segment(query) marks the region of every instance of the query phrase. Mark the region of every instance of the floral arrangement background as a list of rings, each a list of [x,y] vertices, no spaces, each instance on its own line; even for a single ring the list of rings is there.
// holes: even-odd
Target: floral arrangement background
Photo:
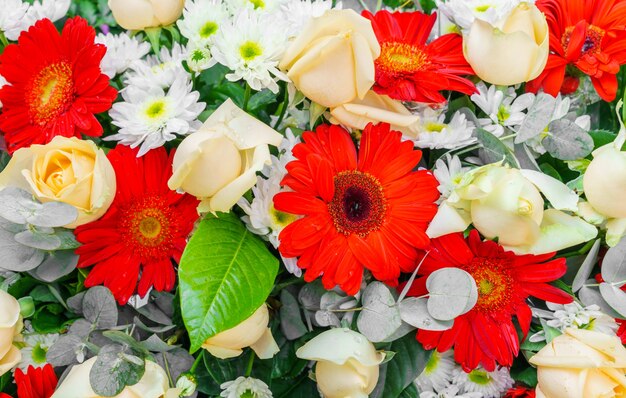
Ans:
[[[327,0],[0,0],[0,397],[34,398],[315,397],[337,398],[626,397],[626,132],[622,102],[626,95],[626,0],[436,0],[343,3]]]

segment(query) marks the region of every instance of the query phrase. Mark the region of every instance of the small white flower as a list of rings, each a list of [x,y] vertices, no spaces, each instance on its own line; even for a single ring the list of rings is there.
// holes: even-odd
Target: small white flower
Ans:
[[[563,332],[568,328],[574,328],[590,330],[612,335],[616,335],[619,326],[613,318],[603,313],[598,305],[591,305],[583,308],[578,302],[575,301],[565,305],[548,302],[546,304],[549,310],[545,310],[533,308],[533,315],[539,318],[545,319],[547,325]],[[541,331],[529,337],[529,341],[534,342],[545,341],[545,333]]]
[[[47,363],[46,356],[48,349],[58,340],[59,336],[58,334],[39,334],[34,331],[29,321],[26,321],[24,330],[22,334],[24,347],[21,350],[22,358],[17,367],[25,371],[27,370],[29,366],[38,367],[44,366]]]
[[[479,93],[471,95],[471,99],[487,116],[487,118],[481,118],[479,121],[484,129],[488,131],[497,137],[502,136],[505,127],[515,130],[523,121],[526,116],[525,112],[533,104],[535,96],[531,93],[527,93],[517,96],[514,88],[510,87],[506,88],[506,92],[499,89],[494,85],[488,88],[482,81],[476,85]]]
[[[500,21],[508,16],[514,8],[522,2],[530,3],[534,3],[534,0],[445,0],[447,1],[437,0],[438,10],[463,29],[466,30],[470,28],[475,19],[479,19],[489,23],[494,26]]]
[[[422,113],[420,121],[421,126],[418,138],[414,141],[416,146],[420,148],[441,149],[454,149],[467,146],[477,141],[476,137],[472,136],[475,128],[474,124],[466,119],[465,115],[459,112],[454,113],[451,122],[445,123],[445,114],[426,107]]]
[[[463,177],[472,168],[468,167],[463,167],[460,160],[457,156],[451,156],[450,154],[446,154],[446,160],[440,159],[436,161],[433,173],[439,184],[438,189],[441,194],[440,202],[446,199],[452,194],[462,181]]]
[[[178,76],[188,76],[187,71],[183,68],[182,62],[186,57],[186,51],[180,44],[175,43],[170,51],[167,47],[163,47],[160,52],[160,59],[153,55],[147,57],[146,60],[139,60],[132,63],[126,74],[126,79],[125,84],[149,88],[156,86],[166,89],[171,86]]]
[[[55,22],[66,16],[67,13],[71,4],[71,0],[39,0],[33,2],[28,11],[27,18],[31,20],[33,24],[37,21],[45,18],[49,19],[53,22]]]
[[[187,64],[192,71],[199,73],[211,67],[217,63],[212,56],[208,48],[199,46],[197,48],[191,45],[188,46],[186,60]]]
[[[96,37],[95,42],[107,46],[107,51],[101,62],[101,66],[102,72],[111,78],[126,71],[132,63],[138,61],[150,52],[150,43],[140,41],[135,37],[130,37],[127,33],[116,34],[109,34],[105,35],[101,33]]]
[[[241,376],[234,380],[221,384],[220,388],[223,390],[220,395],[221,397],[228,398],[238,398],[242,397],[251,398],[271,398],[273,397],[272,393],[266,384],[262,381],[254,378]]]
[[[183,18],[177,22],[181,35],[187,38],[194,47],[207,47],[215,37],[222,24],[229,16],[227,11],[223,2],[219,0],[186,0],[185,7],[183,13]]]
[[[454,354],[452,350],[449,350],[443,353],[434,350],[431,355],[424,370],[415,381],[420,393],[429,392],[437,392],[442,391],[450,384],[453,371],[455,367]]]
[[[257,13],[271,13],[280,9],[281,5],[288,0],[224,0],[232,14],[236,14],[243,9],[247,9]]]
[[[420,393],[419,397],[422,398],[483,398],[483,395],[479,393],[460,393],[460,387],[453,385],[449,385],[439,392],[427,391],[429,392]]]
[[[186,75],[178,77],[167,91],[158,86],[146,88],[137,86],[129,86],[121,92],[124,101],[114,104],[109,114],[113,119],[112,123],[120,128],[117,134],[104,138],[106,140],[115,140],[133,148],[141,146],[138,156],[142,156],[150,150],[162,146],[165,142],[173,140],[177,135],[186,135],[194,131],[202,125],[197,119],[199,115],[204,109],[205,103],[198,102],[199,93],[193,89]]]
[[[289,0],[281,5],[281,10],[287,25],[288,38],[292,38],[296,36],[301,32],[304,25],[314,18],[322,16],[325,12],[333,7],[332,0],[319,0],[315,1],[309,0]],[[341,9],[341,3],[339,3],[333,8],[337,9]]]
[[[232,73],[227,74],[226,78],[231,81],[245,80],[251,88],[258,91],[267,88],[276,94],[279,88],[276,80],[289,80],[283,72],[279,71],[277,67],[287,44],[284,25],[270,14],[259,14],[244,8],[230,23],[223,25],[215,40],[215,44],[211,50],[214,58],[221,64],[231,69]]]
[[[480,367],[467,373],[459,367],[454,371],[452,382],[456,386],[464,393],[480,393],[482,398],[495,398],[503,396],[506,391],[513,386],[514,381],[511,377],[507,368],[501,367],[493,372],[488,372]]]
[[[28,28],[24,23],[29,6],[29,4],[24,2],[21,0],[0,0],[0,25],[0,31],[5,35],[7,39],[16,41],[22,31]]]

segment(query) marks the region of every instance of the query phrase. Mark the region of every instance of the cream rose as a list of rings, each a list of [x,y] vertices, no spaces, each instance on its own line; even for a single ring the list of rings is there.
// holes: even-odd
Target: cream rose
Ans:
[[[463,49],[465,57],[476,73],[483,81],[499,85],[513,85],[534,79],[542,72],[547,62],[549,51],[549,31],[545,17],[533,4],[522,2],[505,18],[497,22],[494,26],[487,22],[478,18],[474,20],[469,30],[464,36],[464,42]]]
[[[21,359],[21,354],[19,349],[13,345],[13,341],[21,332],[23,326],[20,311],[20,306],[18,302],[15,298],[4,291],[0,290],[0,324],[0,376],[11,370]]]
[[[76,221],[65,227],[72,228],[94,221],[104,215],[114,199],[116,188],[115,172],[104,152],[91,141],[57,136],[47,145],[35,145],[17,150],[0,176],[0,189],[9,186],[14,186],[29,191],[41,202],[59,201],[74,206],[78,211],[79,215]]]
[[[385,358],[385,354],[377,351],[371,342],[361,334],[346,328],[336,328],[325,331],[308,342],[296,351],[296,356],[303,359],[317,361],[315,368],[315,374],[318,387],[325,398],[366,398],[374,389],[379,379],[379,366]]]
[[[108,5],[117,23],[125,29],[134,30],[143,30],[147,28],[166,26],[175,22],[182,14],[184,6],[184,0],[109,0]]]
[[[601,398],[622,397],[626,396],[626,351],[618,337],[587,330],[567,329],[564,334],[556,337],[534,356],[530,359],[530,363],[537,367],[538,384],[537,389],[537,398]]]
[[[221,359],[232,358],[238,356],[243,352],[243,348],[249,347],[254,350],[258,357],[262,359],[268,359],[273,357],[279,350],[277,345],[268,326],[269,318],[269,313],[265,303],[248,318],[236,326],[207,339],[201,347],[213,355]]]
[[[162,398],[169,390],[169,382],[168,377],[163,368],[154,362],[147,360],[145,363],[145,373],[137,384],[125,387],[123,391],[113,398]],[[89,375],[92,368],[98,357],[93,357],[81,364],[73,366],[68,374],[59,386],[51,398],[100,398],[101,396],[96,394],[91,387]]]
[[[329,10],[320,17],[311,20],[288,48],[279,65],[281,69],[287,71],[287,75],[304,95],[313,101],[326,107],[333,108],[358,98],[363,99],[375,81],[374,60],[380,55],[380,46],[376,38],[370,21],[351,10]]]
[[[330,110],[331,116],[330,121],[334,124],[341,124],[350,128],[357,129],[364,129],[368,123],[377,123],[382,122],[390,124],[392,130],[399,131],[408,136],[416,138],[419,131],[419,116],[413,114],[399,101],[392,99],[385,95],[380,95],[370,90],[363,99],[356,98],[351,102],[343,104]]]
[[[507,249],[520,253],[541,254],[566,248],[593,239],[597,234],[596,228],[579,218],[566,214],[560,210],[576,212],[577,208],[578,196],[561,182],[540,172],[514,169],[495,163],[472,170],[465,174],[463,179],[447,199],[441,204],[435,217],[429,226],[427,233],[432,238],[450,233],[463,231],[471,224],[488,239],[498,238],[499,243]],[[554,208],[545,210],[542,192]]]
[[[271,162],[268,144],[276,146],[282,142],[282,136],[271,128],[240,109],[229,99],[215,111],[198,131],[185,138],[178,148],[173,160],[173,174],[167,185],[173,190],[179,189],[197,197],[201,202],[198,208],[199,212],[228,212],[241,196],[256,184],[256,173]]]

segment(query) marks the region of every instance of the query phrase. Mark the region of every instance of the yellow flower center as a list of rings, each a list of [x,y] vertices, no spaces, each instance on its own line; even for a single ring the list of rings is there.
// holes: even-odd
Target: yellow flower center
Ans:
[[[506,306],[511,301],[511,292],[513,288],[513,279],[508,269],[507,269],[505,260],[479,257],[475,257],[465,270],[472,275],[476,283],[478,291],[478,299],[474,309],[484,312],[496,311]]]
[[[379,57],[376,61],[377,66],[389,73],[413,73],[425,69],[430,63],[428,56],[423,50],[416,46],[405,43],[391,42],[384,42],[381,46],[381,53]]]
[[[265,2],[262,0],[249,0],[253,5],[255,9],[264,9],[265,7]]]
[[[446,124],[433,122],[431,123],[427,123],[425,127],[428,132],[434,132],[439,133],[443,131],[447,126]]]
[[[148,105],[145,111],[145,115],[150,119],[159,119],[164,116],[167,110],[167,105],[164,100],[160,99]]]
[[[53,120],[66,111],[73,101],[74,97],[73,74],[71,66],[66,61],[62,61],[47,66],[40,71],[29,84],[25,93],[27,103],[29,107],[29,114],[33,123],[44,126],[49,122]]]
[[[263,51],[261,46],[257,43],[252,41],[247,41],[241,45],[239,49],[241,57],[247,62],[249,62],[253,60],[257,57],[262,54]]]
[[[200,36],[205,39],[210,37],[212,35],[217,32],[218,28],[218,26],[215,22],[211,21],[209,21],[203,25],[200,30],[199,33]]]
[[[288,225],[297,219],[297,216],[292,214],[283,212],[276,209],[272,205],[270,209],[270,216],[274,224],[282,228],[286,227]]]

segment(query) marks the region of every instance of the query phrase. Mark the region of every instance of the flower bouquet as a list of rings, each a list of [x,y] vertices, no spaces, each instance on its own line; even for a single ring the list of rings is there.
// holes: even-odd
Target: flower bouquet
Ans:
[[[176,398],[180,397],[277,398],[493,398],[626,398],[626,109],[626,0],[357,0],[0,0],[0,398]]]

